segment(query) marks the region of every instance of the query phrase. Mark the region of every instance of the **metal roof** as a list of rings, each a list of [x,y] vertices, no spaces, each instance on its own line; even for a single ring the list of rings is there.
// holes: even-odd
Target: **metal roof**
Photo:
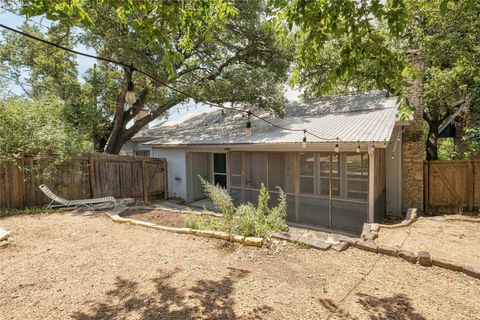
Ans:
[[[396,102],[396,98],[386,98],[383,92],[373,92],[372,93],[325,97],[313,101],[297,102],[288,105],[285,110],[285,116],[281,118],[264,113],[265,118],[278,125],[291,129],[306,129],[321,138],[307,134],[307,142],[312,143],[333,143],[337,138],[342,142],[378,142],[389,141],[396,121],[399,120]],[[201,114],[175,126],[160,126],[140,132],[134,139],[153,139],[143,144],[154,146],[210,145],[267,144],[277,144],[302,143],[303,131],[290,131],[278,128],[258,119],[252,118],[252,135],[246,136],[244,132],[247,117],[241,114],[218,110],[213,112]]]

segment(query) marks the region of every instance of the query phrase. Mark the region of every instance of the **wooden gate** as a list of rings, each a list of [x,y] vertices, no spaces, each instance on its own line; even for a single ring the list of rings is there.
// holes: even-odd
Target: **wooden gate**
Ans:
[[[461,160],[457,161],[424,161],[425,207],[425,212],[437,212],[454,213],[467,211],[472,212],[480,207],[480,160]]]

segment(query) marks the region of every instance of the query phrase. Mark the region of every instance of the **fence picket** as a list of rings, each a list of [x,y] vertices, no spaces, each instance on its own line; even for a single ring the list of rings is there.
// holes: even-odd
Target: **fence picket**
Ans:
[[[40,206],[48,203],[48,199],[38,190],[38,185],[45,183],[55,192],[67,199],[80,199],[98,197],[113,196],[118,198],[127,197],[146,199],[162,198],[166,196],[167,187],[165,183],[166,179],[166,160],[154,158],[145,159],[140,157],[101,154],[97,153],[75,158],[61,165],[54,177],[46,181],[33,181],[28,174],[13,165],[0,166],[0,210],[11,209],[23,209],[27,207]],[[27,169],[33,165],[33,156],[25,155],[22,160]],[[157,176],[159,167],[163,175]]]

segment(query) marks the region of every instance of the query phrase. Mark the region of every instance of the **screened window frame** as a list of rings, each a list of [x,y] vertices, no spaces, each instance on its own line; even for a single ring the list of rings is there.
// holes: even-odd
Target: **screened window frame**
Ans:
[[[369,189],[369,164],[370,158],[369,154],[364,152],[358,153],[349,152],[347,153],[343,153],[344,157],[344,179],[343,177],[344,183],[344,195],[342,198],[353,202],[364,203],[368,203],[370,190]],[[366,170],[362,170],[362,178],[348,178],[348,155],[358,156],[358,155],[362,156],[362,167],[366,168]],[[348,181],[358,181],[366,183],[366,195],[363,199],[351,197],[348,196]],[[366,162],[365,167],[363,160],[365,156]],[[366,173],[366,175],[363,174]]]
[[[370,189],[369,184],[370,174],[369,169],[370,154],[364,152],[360,153],[367,160],[364,166],[365,170],[362,171],[364,178],[360,180],[367,182],[367,194],[365,199],[361,199],[348,197],[347,180],[347,155],[357,153],[349,152],[344,152],[338,153],[332,152],[318,151],[229,151],[227,154],[228,167],[232,168],[231,162],[233,158],[230,154],[235,153],[240,153],[240,161],[241,175],[234,174],[229,170],[228,189],[234,189],[240,191],[240,201],[242,204],[245,200],[245,191],[258,191],[260,189],[245,187],[245,154],[256,152],[267,154],[267,171],[266,180],[264,184],[269,193],[277,195],[280,193],[270,188],[269,183],[269,176],[271,172],[268,159],[270,154],[278,154],[291,155],[293,158],[294,181],[290,182],[285,181],[286,187],[289,183],[293,182],[294,192],[287,192],[283,190],[287,196],[293,196],[295,200],[294,209],[295,220],[288,220],[292,223],[296,223],[303,224],[299,222],[300,197],[321,199],[329,201],[329,219],[330,223],[328,227],[320,226],[320,227],[332,229],[334,216],[332,216],[333,204],[334,201],[363,205],[367,205],[367,212],[364,213],[367,222],[369,216],[368,209]],[[301,174],[300,159],[302,153],[312,153],[314,157],[314,169],[313,176]],[[302,176],[314,178],[314,194],[304,193],[300,192],[301,188],[300,183]],[[329,176],[321,175],[320,169],[320,158],[328,156],[329,162]],[[329,182],[329,195],[321,195],[321,179],[324,178]],[[330,188],[333,187],[329,180],[330,179],[339,181],[340,195],[335,196]],[[231,186],[232,176],[240,176],[241,180],[241,187]],[[333,174],[334,157],[338,158],[338,175]],[[288,166],[285,161],[285,168]],[[292,162],[289,165],[291,169]]]
[[[226,183],[225,187],[228,191],[229,181],[229,168],[228,153],[226,152],[222,152],[218,151],[216,152],[211,152],[211,172],[212,172],[211,176],[211,180],[214,184],[215,182],[215,177],[216,175],[220,175],[225,176],[225,179]],[[225,171],[224,173],[215,171],[215,154],[224,154],[225,156]]]

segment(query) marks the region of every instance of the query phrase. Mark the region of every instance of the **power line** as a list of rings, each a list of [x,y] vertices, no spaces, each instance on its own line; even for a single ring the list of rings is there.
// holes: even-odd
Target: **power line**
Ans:
[[[63,50],[79,55],[94,59],[103,61],[124,67],[142,74],[158,84],[163,86],[186,97],[197,101],[197,99],[184,91],[162,81],[158,79],[146,72],[137,68],[130,64],[98,56],[77,51],[49,41],[30,34],[2,24],[0,24],[0,27],[29,38],[57,48]],[[278,125],[269,120],[262,117],[249,110],[239,109],[241,108],[228,107],[206,101],[203,104],[222,109],[235,111],[237,112],[244,113],[248,112],[248,114],[273,126],[282,130],[294,132],[304,132],[304,136],[308,134],[321,140],[335,141],[343,141],[337,137],[335,138],[327,138],[319,136],[312,132],[305,129],[293,129]]]
[[[32,85],[24,82],[22,82],[17,79],[6,76],[2,74],[0,74],[0,78],[1,77],[14,82],[19,85],[28,86],[32,88],[33,88]]]
[[[22,15],[19,14],[13,10],[3,7],[1,7],[0,10],[5,11],[3,12],[8,12],[24,19],[26,20],[24,21],[28,21],[30,22],[38,25],[45,29],[49,30],[49,28],[50,27],[46,26],[40,22],[34,21],[33,19],[27,18]]]

